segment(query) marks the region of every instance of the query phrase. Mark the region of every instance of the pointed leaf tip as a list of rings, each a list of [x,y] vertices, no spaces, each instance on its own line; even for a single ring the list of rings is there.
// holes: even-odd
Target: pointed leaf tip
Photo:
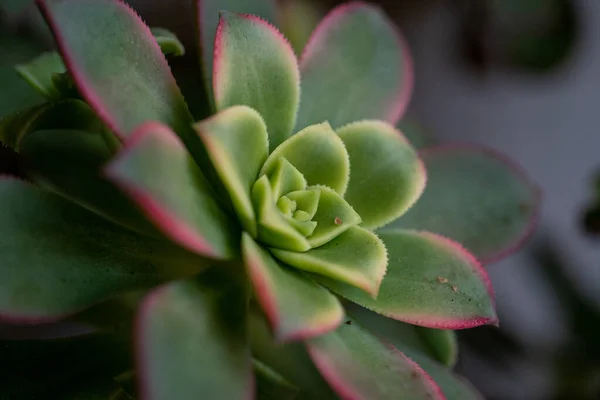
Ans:
[[[122,150],[105,169],[106,175],[134,200],[152,222],[168,237],[186,248],[199,254],[215,258],[229,258],[236,252],[237,244],[236,229],[215,199],[212,190],[206,181],[197,165],[192,161],[184,146],[174,133],[166,126],[157,122],[149,122],[139,127],[125,144]]]
[[[245,265],[250,279],[253,284],[257,299],[265,312],[273,329],[275,338],[279,343],[309,338],[326,333],[336,328],[342,321],[344,314],[343,308],[337,298],[324,288],[302,274],[277,263],[268,252],[260,247],[247,233],[243,233],[242,242],[242,251]]]

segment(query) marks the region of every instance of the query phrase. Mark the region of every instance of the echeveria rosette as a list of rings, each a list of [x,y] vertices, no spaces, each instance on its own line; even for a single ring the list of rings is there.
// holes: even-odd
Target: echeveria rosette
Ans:
[[[472,255],[451,240],[426,232],[399,229],[375,231],[397,220],[415,203],[425,187],[425,169],[414,149],[393,126],[402,113],[410,93],[410,64],[404,43],[379,9],[359,2],[337,8],[319,25],[299,65],[288,42],[272,25],[255,16],[222,12],[216,28],[211,82],[215,115],[195,123],[151,31],[129,7],[115,0],[46,0],[38,2],[57,40],[62,59],[82,99],[61,100],[60,107],[78,117],[93,109],[94,118],[78,118],[65,126],[50,118],[36,125],[19,124],[19,145],[30,175],[40,188],[15,180],[0,181],[1,207],[12,211],[0,214],[0,244],[11,251],[1,253],[0,315],[10,320],[32,323],[56,321],[125,291],[150,288],[167,281],[173,281],[150,291],[139,308],[136,333],[137,374],[142,398],[252,398],[255,372],[259,393],[265,377],[299,389],[299,397],[369,399],[396,398],[399,392],[411,398],[443,398],[439,388],[423,370],[394,347],[374,337],[350,317],[345,317],[339,295],[390,318],[432,328],[458,329],[496,322],[492,291],[485,271]],[[199,2],[201,21],[210,20],[211,1]],[[279,352],[294,354],[287,362],[275,356]],[[361,41],[351,40],[354,31],[362,31]],[[33,245],[44,257],[28,251]]]

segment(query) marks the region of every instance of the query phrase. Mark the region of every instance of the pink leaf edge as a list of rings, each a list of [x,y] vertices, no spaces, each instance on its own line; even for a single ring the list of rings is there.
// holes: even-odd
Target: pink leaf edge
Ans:
[[[223,29],[227,21],[226,20],[221,13],[215,36],[214,46],[213,67],[213,94],[216,100],[219,96],[218,83],[220,78],[221,78],[222,66],[224,62],[223,47]],[[290,62],[295,67],[294,69],[298,81],[300,78],[300,71],[294,50],[286,37],[274,26],[269,22],[258,16],[250,14],[234,14],[240,17],[254,22],[270,30],[282,45]]]
[[[428,156],[434,156],[441,153],[448,153],[475,152],[486,155],[499,161],[504,164],[520,179],[530,188],[533,193],[533,212],[526,229],[507,246],[502,250],[482,258],[481,263],[488,264],[498,262],[520,250],[531,237],[538,226],[541,215],[541,209],[540,205],[543,197],[543,191],[533,180],[523,167],[507,156],[494,149],[483,145],[471,143],[462,143],[443,144],[422,149],[418,152],[423,159]]]
[[[159,307],[162,297],[170,288],[170,284],[166,284],[151,291],[142,301],[138,308],[138,311],[134,323],[133,334],[134,332],[134,359],[138,373],[136,375],[136,382],[139,393],[140,399],[153,399],[148,378],[148,367],[151,363],[146,354],[145,349],[148,347],[145,341],[146,335],[145,323],[149,318],[153,309]],[[253,400],[254,394],[256,387],[256,381],[252,372],[250,370],[249,389],[244,398],[246,400]]]
[[[307,341],[306,346],[308,352],[315,365],[332,388],[343,400],[366,400],[356,396],[352,389],[338,372],[334,366],[329,364],[328,358],[315,349]],[[381,338],[377,337],[380,341],[396,355],[401,358],[414,368],[413,373],[415,378],[420,378],[423,382],[435,395],[434,400],[445,400],[446,398],[441,389],[438,385],[418,364],[408,357],[394,346]]]
[[[155,224],[169,237],[189,250],[197,253],[215,258],[220,258],[219,254],[207,241],[185,222],[168,210],[149,193],[128,180],[121,177],[118,170],[120,161],[128,156],[133,149],[148,136],[153,135],[160,136],[164,143],[170,146],[184,149],[183,145],[169,128],[159,122],[151,121],[138,126],[124,145],[121,151],[107,166],[104,171],[105,175],[134,200],[148,218]]]
[[[343,314],[326,318],[327,323],[323,323],[318,325],[307,325],[302,329],[298,329],[291,332],[285,332],[281,331],[281,317],[274,296],[272,295],[274,283],[269,280],[260,270],[259,263],[261,262],[252,256],[248,256],[245,260],[248,270],[250,278],[254,286],[257,298],[265,313],[273,331],[276,343],[282,344],[290,342],[302,340],[324,334],[336,328],[342,322]]]
[[[311,35],[300,58],[300,63],[301,69],[306,60],[318,55],[318,45],[325,33],[338,23],[347,15],[357,11],[363,8],[367,8],[381,13],[395,32],[397,41],[399,46],[402,50],[403,57],[402,62],[404,75],[403,78],[402,90],[396,99],[390,103],[387,113],[388,114],[387,121],[394,125],[399,121],[406,111],[411,99],[414,85],[414,63],[411,54],[410,47],[407,41],[396,25],[391,21],[387,17],[380,7],[361,1],[351,1],[340,5],[331,10],[320,22]]]
[[[104,101],[97,95],[92,87],[88,85],[87,80],[84,75],[80,72],[70,53],[64,44],[65,41],[57,23],[53,18],[51,10],[47,3],[53,0],[36,0],[36,4],[47,23],[55,39],[59,51],[65,64],[81,94],[98,115],[103,122],[116,134],[122,138],[126,137],[128,132],[122,132],[117,122],[112,118],[111,113],[105,106]],[[139,15],[128,5],[120,0],[110,0],[120,6],[125,13],[129,14],[138,25],[145,36],[150,39],[150,42],[156,57],[162,68],[170,69],[167,60],[155,39],[150,29]],[[170,73],[168,76],[171,85],[177,86],[175,79]]]
[[[454,319],[448,318],[431,317],[431,315],[402,313],[402,315],[395,315],[388,313],[386,315],[391,318],[403,321],[412,324],[431,328],[442,329],[451,329],[455,330],[472,328],[484,325],[488,325],[499,326],[498,316],[495,314],[489,317],[484,317],[476,316],[469,318]],[[495,309],[495,296],[492,284],[488,274],[486,270],[480,262],[467,250],[459,243],[441,235],[425,231],[417,231],[420,235],[425,236],[454,253],[456,253],[465,258],[468,263],[473,267],[474,272],[478,275],[485,286],[492,303],[493,308]]]

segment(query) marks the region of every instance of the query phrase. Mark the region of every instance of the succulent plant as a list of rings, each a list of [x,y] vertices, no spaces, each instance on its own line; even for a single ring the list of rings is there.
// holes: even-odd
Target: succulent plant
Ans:
[[[529,182],[496,156],[467,147],[450,147],[418,153],[395,126],[404,112],[412,89],[412,66],[405,42],[379,8],[362,3],[345,4],[331,11],[316,29],[299,62],[289,44],[273,25],[255,14],[274,20],[274,7],[269,1],[200,1],[197,10],[211,116],[198,122],[189,111],[163,54],[183,55],[183,45],[169,31],[150,29],[130,7],[116,0],[42,0],[37,2],[56,40],[60,54],[50,53],[18,68],[20,74],[46,97],[47,101],[0,120],[0,140],[20,153],[28,182],[6,177],[0,179],[0,319],[21,328],[26,337],[60,337],[101,332],[127,319],[124,310],[135,308],[134,346],[135,368],[115,378],[122,387],[119,395],[153,399],[320,398],[325,399],[476,398],[477,394],[429,356],[451,366],[457,356],[452,330],[497,323],[492,289],[485,269],[472,253],[442,234],[464,238],[472,252],[486,261],[524,239],[536,208],[537,194]],[[388,318],[397,332],[388,341],[370,333],[368,324],[379,314]],[[128,389],[133,378],[138,382],[136,395]],[[434,184],[425,191],[427,171]],[[412,207],[422,194],[424,205]]]

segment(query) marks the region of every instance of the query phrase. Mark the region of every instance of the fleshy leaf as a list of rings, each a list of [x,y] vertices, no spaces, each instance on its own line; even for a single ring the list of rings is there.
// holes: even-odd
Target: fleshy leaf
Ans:
[[[297,210],[304,211],[307,215],[310,220],[315,216],[319,205],[320,194],[321,192],[320,188],[311,188],[311,189],[287,193],[285,197],[295,202]]]
[[[238,244],[236,228],[219,206],[208,184],[176,135],[167,126],[152,122],[140,126],[125,145],[123,149],[109,165],[106,171],[108,177],[114,182],[140,206],[150,220],[166,235],[172,240],[187,248],[200,254],[215,258],[227,258],[235,254]]]
[[[193,280],[176,282],[157,289],[148,295],[140,309],[137,321],[137,365],[139,372],[141,397],[145,399],[252,399],[253,388],[252,364],[247,332],[247,294],[242,281],[233,279],[224,266],[219,265],[211,268]]]
[[[251,189],[268,154],[268,139],[266,127],[261,117],[256,111],[244,106],[236,106],[225,110],[195,125],[195,129],[199,134],[211,159],[214,166],[231,198],[233,206],[244,229],[256,237],[256,220],[251,199]]]
[[[352,227],[345,232],[323,246],[301,253],[275,249],[270,249],[274,256],[290,266],[310,272],[326,276],[360,288],[373,296],[377,295],[378,289],[385,274],[387,263],[387,258],[385,246],[377,236],[371,232],[359,227]]]
[[[373,229],[384,225],[398,218],[415,203],[425,188],[426,173],[422,163],[412,147],[399,131],[388,124],[377,121],[361,121],[346,126],[338,130],[339,135],[346,147],[350,158],[351,172],[350,181],[345,196],[346,201],[353,206],[363,220],[362,226],[368,229]]]
[[[302,173],[309,185],[325,185],[343,195],[348,183],[350,171],[350,164],[344,144],[332,129],[328,123],[322,123],[308,127],[297,133],[274,150],[269,156],[262,169],[260,174],[269,174],[275,167],[279,159],[283,157]]]
[[[342,399],[363,400],[376,400],[405,398],[416,399],[445,399],[440,389],[435,383],[419,366],[390,344],[383,343],[364,329],[355,321],[349,319],[346,323],[342,325],[335,331],[307,341],[307,347],[310,355],[318,369],[334,390]]]
[[[472,386],[461,377],[454,374],[450,369],[431,359],[428,355],[431,349],[426,346],[418,332],[422,328],[387,318],[355,305],[349,304],[348,313],[357,319],[362,324],[369,327],[372,332],[388,341],[414,361],[430,375],[442,390],[447,400],[482,400],[483,398]]]
[[[456,334],[453,330],[445,330],[428,328],[415,326],[417,332],[423,341],[437,360],[446,366],[452,368],[456,364],[458,355],[458,346]]]
[[[378,233],[388,250],[388,265],[387,272],[379,291],[377,299],[372,298],[361,290],[330,279],[318,278],[319,281],[338,294],[360,305],[390,318],[421,326],[445,329],[458,329],[469,328],[486,324],[497,324],[497,319],[492,288],[486,271],[471,255],[456,243],[450,240],[428,232],[421,232],[397,230]]]
[[[323,186],[315,187],[320,191],[319,202],[316,212],[312,218],[317,224],[316,228],[312,234],[308,239],[309,244],[314,248],[323,245],[352,227],[358,224],[362,221],[360,216],[356,212],[340,195],[330,188]]]
[[[149,28],[133,10],[119,0],[109,1],[83,0],[38,0],[38,4],[54,36],[63,59],[81,94],[113,132],[125,138],[140,124],[150,121],[157,121],[172,127],[186,142],[193,134],[191,127],[192,117],[171,73],[167,62]]]
[[[344,313],[343,309],[337,298],[327,290],[302,274],[282,266],[277,263],[268,252],[255,243],[248,234],[244,232],[242,240],[242,249],[244,260],[249,277],[253,284],[257,299],[268,317],[274,332],[274,336],[278,342],[303,339],[319,335],[334,329],[341,323]]]
[[[268,174],[272,189],[274,198],[278,200],[281,196],[292,192],[301,191],[306,188],[307,184],[306,180],[300,171],[297,170],[289,161],[282,157],[280,157],[276,162],[274,167]]]
[[[293,227],[289,223],[280,212],[273,198],[271,185],[267,176],[263,175],[255,184],[252,191],[252,199],[257,215],[257,219],[258,237],[261,242],[270,246],[295,251],[305,251],[310,249],[310,245],[304,236]]]
[[[271,151],[289,137],[294,126],[300,97],[299,84],[299,72],[296,58],[292,49],[286,39],[272,25],[256,16],[235,14],[224,11],[220,15],[220,19],[215,40],[213,76],[213,89],[216,108],[220,110],[235,105],[247,105],[258,111],[266,123],[269,136],[269,144]]]
[[[292,400],[296,395],[298,391],[297,387],[293,385],[275,371],[262,362],[257,360],[253,360],[256,383],[257,383],[256,398],[259,400]]]
[[[179,40],[175,34],[164,28],[155,27],[150,29],[153,35],[161,50],[165,55],[182,56],[185,54],[185,49],[183,45]]]
[[[485,263],[499,260],[517,250],[529,237],[533,231],[539,212],[539,191],[536,186],[522,170],[504,157],[486,148],[464,145],[442,146],[424,150],[420,153],[428,172],[428,184],[422,196],[413,208],[391,226],[427,230],[449,237],[461,243]]]
[[[44,103],[9,115],[0,120],[0,142],[4,145],[18,152],[19,150],[20,142],[25,135],[31,131],[30,127],[51,105]]]
[[[190,268],[187,273],[196,272],[203,266],[202,259],[179,249],[166,242],[139,235],[123,229],[60,197],[18,180],[3,177],[0,182],[0,239],[0,319],[17,322],[39,323],[55,321],[124,291],[144,288],[157,284],[181,274],[185,267]]]
[[[56,192],[94,212],[117,223],[146,234],[157,233],[153,226],[139,210],[134,203],[102,175],[101,170],[114,154],[101,134],[81,131],[61,130],[42,130],[27,135],[22,142],[21,152],[28,177],[43,187]]]
[[[301,128],[326,120],[336,129],[350,122],[365,119],[383,120],[395,124],[403,114],[411,95],[413,82],[413,68],[407,45],[393,24],[378,7],[360,2],[352,2],[337,7],[324,18],[313,33],[301,59],[302,91],[302,98],[296,127]]]
[[[41,130],[75,130],[104,133],[106,128],[97,117],[91,108],[82,101],[74,99],[70,99],[52,103],[45,103],[39,106],[26,109],[6,117],[0,121],[0,142],[18,152],[20,149],[20,143],[30,133]]]
[[[406,349],[405,354],[415,361],[426,373],[430,375],[443,392],[446,400],[481,400],[485,398],[467,381],[451,371],[451,370],[423,355],[410,349]]]
[[[219,15],[220,11],[224,10],[235,13],[255,15],[262,18],[271,23],[275,23],[275,19],[277,12],[275,0],[197,0],[197,25],[199,29],[200,39],[200,48],[202,55],[202,61],[203,69],[206,80],[206,89],[211,102],[213,98],[212,92],[213,88],[213,61],[215,39],[219,22]]]
[[[250,307],[249,320],[250,340],[253,357],[257,359],[279,373],[285,379],[300,389],[297,400],[308,400],[312,399],[325,400],[337,398],[315,367],[304,346],[298,342],[281,343],[275,341],[270,328],[263,314],[254,307]]]
[[[17,72],[24,79],[47,99],[58,99],[60,95],[52,80],[53,74],[64,73],[66,68],[57,52],[49,52],[43,54],[26,64],[21,64],[16,66]]]

